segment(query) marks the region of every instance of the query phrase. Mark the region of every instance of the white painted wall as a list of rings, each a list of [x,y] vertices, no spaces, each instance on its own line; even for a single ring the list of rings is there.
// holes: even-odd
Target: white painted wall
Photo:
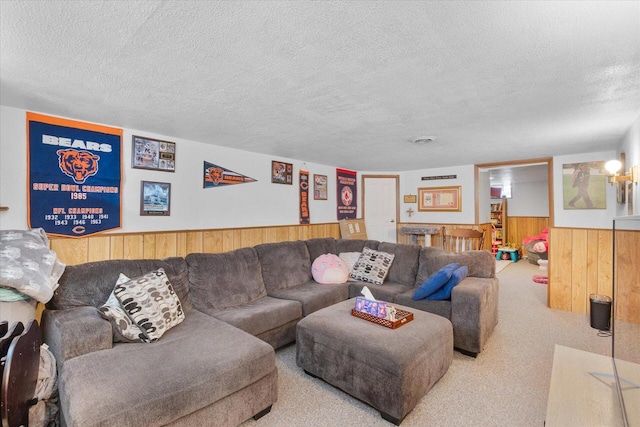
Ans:
[[[512,198],[507,200],[507,211],[509,217],[527,216],[536,217],[545,217],[549,216],[549,193],[547,180],[535,182],[512,183]]]
[[[487,169],[487,171],[478,171],[478,194],[479,212],[479,216],[478,223],[489,223],[491,219],[491,205],[492,201],[490,195],[490,173]]]
[[[554,200],[555,226],[560,227],[587,228],[597,228],[612,229],[612,220],[616,212],[616,196],[614,187],[607,184],[607,188],[606,209],[581,209],[565,210],[563,206],[562,170],[563,164],[596,161],[605,161],[611,159],[616,155],[615,151],[600,152],[558,156],[553,157]]]
[[[621,145],[621,149],[616,157],[619,158],[619,153],[625,153],[626,170],[623,172],[628,172],[630,167],[633,165],[640,165],[640,114],[625,136]],[[640,214],[640,184],[634,184],[631,186],[632,190],[632,211],[629,210],[629,204],[628,200],[623,204],[617,204],[617,216],[636,215]],[[626,183],[628,187],[628,181]]]
[[[298,172],[304,161],[284,158],[279,158],[130,129],[124,129],[123,144],[123,228],[118,232],[158,231],[298,224]],[[400,221],[405,222],[475,224],[474,165],[463,165],[451,167],[400,172]],[[26,111],[0,105],[0,205],[10,207],[9,211],[0,213],[0,229],[22,229],[27,227]],[[617,156],[616,151],[554,156],[554,193],[555,227],[611,228],[611,219],[622,210],[616,206],[615,189],[607,185],[607,210],[564,210],[562,203],[562,164],[609,159]],[[176,142],[176,154],[177,164],[175,173],[151,171],[130,168],[132,134]],[[418,212],[418,204],[403,204],[402,195],[417,194],[418,187],[451,186],[462,186],[462,212]],[[171,217],[139,217],[140,180],[172,182]],[[335,166],[306,163],[311,176],[315,173],[328,175],[328,201],[310,200],[311,223],[336,222]],[[202,188],[202,165],[205,160],[256,179],[256,183],[206,189]],[[621,143],[621,150],[626,153],[628,164],[640,164],[640,116]],[[271,159],[294,163],[294,185],[270,184]],[[509,214],[515,216],[526,211],[527,216],[532,215],[533,208],[540,208],[540,216],[545,216],[544,203],[537,204],[532,196],[533,206],[520,208],[511,198],[509,202]],[[376,172],[358,172],[358,217],[361,217],[361,175]],[[456,179],[421,181],[422,176],[457,175]],[[634,213],[640,213],[640,197],[638,186],[635,186]],[[513,197],[526,192],[515,187]],[[406,212],[410,206],[416,213],[410,218]]]
[[[425,169],[400,173],[400,180],[401,222],[431,223],[454,224],[475,224],[475,197],[474,176],[475,170],[474,165],[465,165],[443,168]],[[417,194],[418,188],[425,187],[442,187],[444,186],[461,186],[462,208],[461,212],[418,212],[418,203],[412,204],[402,203],[403,195],[412,194]],[[455,175],[457,179],[447,179],[423,181],[421,177]],[[411,207],[416,213],[410,218],[406,212]]]
[[[130,129],[124,129],[123,138],[122,228],[116,232],[158,231],[298,224],[298,174],[303,161],[264,155]],[[5,229],[22,229],[27,228],[26,111],[0,105],[0,205],[9,207],[9,211],[0,213],[0,228]],[[176,173],[131,169],[131,143],[133,134],[176,142]],[[171,182],[171,215],[167,217],[139,216],[141,180]],[[336,176],[335,167],[306,162],[306,167],[312,180],[314,173],[328,175],[328,201],[313,200],[311,187],[310,214],[312,223],[336,222]],[[258,180],[258,182],[215,188],[203,189],[203,164],[205,160]],[[294,185],[271,184],[271,164],[272,160],[286,161],[294,165]]]

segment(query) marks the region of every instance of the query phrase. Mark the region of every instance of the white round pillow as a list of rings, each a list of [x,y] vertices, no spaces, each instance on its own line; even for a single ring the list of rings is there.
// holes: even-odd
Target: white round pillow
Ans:
[[[322,284],[338,284],[347,282],[349,275],[349,270],[346,263],[336,255],[332,254],[324,254],[315,259],[312,265],[312,275],[315,281]]]

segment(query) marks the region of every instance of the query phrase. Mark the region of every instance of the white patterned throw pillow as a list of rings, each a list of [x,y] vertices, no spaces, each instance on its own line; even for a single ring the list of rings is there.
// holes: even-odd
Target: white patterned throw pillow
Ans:
[[[354,265],[350,275],[351,279],[358,280],[378,285],[382,285],[386,277],[396,255],[385,252],[374,250],[364,247],[362,253]]]
[[[138,325],[149,342],[156,341],[166,332],[183,321],[185,317],[180,301],[166,275],[163,268],[159,269],[115,286],[114,293],[121,306],[134,323]]]
[[[142,331],[129,317],[122,308],[113,291],[105,303],[98,308],[100,315],[107,320],[111,322],[113,331],[113,342],[145,342],[146,337]],[[125,275],[121,273],[116,283],[116,286],[128,282],[130,279]]]

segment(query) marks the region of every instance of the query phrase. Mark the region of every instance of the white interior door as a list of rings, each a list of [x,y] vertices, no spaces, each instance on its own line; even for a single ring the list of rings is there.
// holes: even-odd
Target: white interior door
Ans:
[[[397,205],[398,201],[397,192],[397,177],[364,177],[364,213],[364,217],[368,238],[374,240],[396,243],[397,239],[397,224],[398,220],[397,215],[398,210]]]

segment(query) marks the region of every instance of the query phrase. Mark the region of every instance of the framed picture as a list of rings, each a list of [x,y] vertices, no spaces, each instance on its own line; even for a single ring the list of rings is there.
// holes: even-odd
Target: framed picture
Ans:
[[[404,195],[404,200],[403,198],[404,203],[416,203],[417,201],[417,196],[415,195]]]
[[[132,167],[135,168],[175,172],[175,152],[176,150],[175,143],[137,136],[132,136]]]
[[[327,176],[325,175],[314,174],[314,200],[327,200]]]
[[[141,181],[140,208],[140,216],[170,216],[171,183],[154,182],[145,181]]]
[[[562,170],[563,200],[563,207],[565,210],[586,209],[606,209],[606,194],[607,178],[604,172],[604,161],[593,161],[586,162],[563,164]]]
[[[292,185],[293,169],[293,165],[289,163],[282,162],[276,161],[272,161],[272,177],[271,182],[274,183]]]
[[[446,187],[438,187],[418,188],[418,211],[449,211],[453,212],[457,211],[461,211],[461,186],[448,186]]]

